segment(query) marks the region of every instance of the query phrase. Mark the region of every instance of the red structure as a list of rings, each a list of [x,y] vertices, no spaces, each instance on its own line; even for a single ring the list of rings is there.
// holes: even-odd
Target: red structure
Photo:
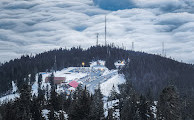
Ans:
[[[64,77],[54,77],[54,84],[62,84],[60,83],[65,82],[66,78]],[[46,77],[45,82],[48,83],[50,78],[51,77]]]
[[[72,81],[68,84],[71,86],[75,88],[77,88],[79,84],[79,83],[76,82],[76,81]]]

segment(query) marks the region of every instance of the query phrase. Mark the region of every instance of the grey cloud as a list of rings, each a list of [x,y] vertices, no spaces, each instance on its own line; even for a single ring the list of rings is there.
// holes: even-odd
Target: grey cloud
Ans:
[[[69,1],[59,0],[32,0],[28,1],[8,0],[0,1],[0,53],[1,57],[0,61],[3,62],[11,59],[20,57],[23,54],[37,53],[56,48],[65,47],[69,48],[73,46],[79,46],[86,48],[96,43],[96,33],[99,33],[99,43],[104,45],[104,18],[107,14],[107,39],[108,43],[114,43],[121,46],[123,42],[127,49],[131,49],[131,42],[135,42],[135,50],[158,54],[161,54],[162,41],[164,42],[168,57],[171,56],[179,60],[183,60],[186,62],[190,62],[194,63],[194,58],[189,56],[194,56],[193,47],[194,31],[193,33],[194,25],[194,15],[189,7],[193,5],[189,0],[185,1],[181,0],[160,0],[149,0],[152,2],[146,2],[146,0],[138,0],[130,1],[129,4],[134,3],[135,7],[130,6],[130,9],[118,10],[116,11],[104,10],[94,5],[93,1],[89,0],[73,0]],[[173,5],[173,1],[178,1],[173,7],[173,10],[166,10],[162,6],[156,7],[161,3],[164,5],[169,4],[169,6]],[[120,4],[117,9],[122,9],[122,5]],[[116,1],[106,0],[113,3]]]

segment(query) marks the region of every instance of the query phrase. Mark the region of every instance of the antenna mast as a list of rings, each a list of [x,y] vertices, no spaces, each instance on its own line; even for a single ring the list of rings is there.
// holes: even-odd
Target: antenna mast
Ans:
[[[162,42],[162,56],[165,56],[165,53],[164,42]]]
[[[105,46],[107,46],[106,36],[107,32],[106,19],[106,15],[105,18]]]
[[[132,51],[134,51],[134,42],[132,42]]]
[[[96,46],[98,46],[98,41],[99,33],[97,33],[97,37]]]

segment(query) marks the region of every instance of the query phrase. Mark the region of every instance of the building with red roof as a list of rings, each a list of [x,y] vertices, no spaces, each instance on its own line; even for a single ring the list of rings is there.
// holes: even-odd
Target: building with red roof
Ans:
[[[54,84],[62,84],[60,83],[65,82],[66,78],[64,77],[54,77]],[[48,83],[50,78],[51,77],[46,77],[45,82]]]
[[[74,88],[77,88],[79,84],[79,83],[75,81],[72,81],[68,84]]]

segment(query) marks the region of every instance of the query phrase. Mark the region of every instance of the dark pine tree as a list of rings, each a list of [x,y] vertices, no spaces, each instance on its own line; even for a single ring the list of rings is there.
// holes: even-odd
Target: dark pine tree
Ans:
[[[161,94],[160,97],[158,104],[158,108],[157,111],[158,111],[157,115],[157,119],[160,120],[182,120],[181,114],[180,109],[181,111],[181,105],[178,94],[177,93],[174,86],[170,86],[165,88],[164,89]]]
[[[38,99],[39,98],[34,95],[32,101],[31,107],[30,107],[32,115],[32,118],[35,120],[43,120],[42,113],[41,114],[42,111],[42,107],[44,106],[41,105],[41,101]]]
[[[113,116],[113,108],[109,108],[108,111],[108,116],[105,118],[108,120],[115,120]]]
[[[69,116],[69,120],[85,120],[89,119],[89,115],[91,102],[91,98],[89,93],[86,88],[85,86],[85,89],[78,92],[75,91],[76,96],[75,94],[74,97],[75,99],[73,101],[70,109],[71,109]],[[78,93],[80,94],[77,94]]]
[[[114,59],[110,56],[109,56],[106,58],[105,65],[109,70],[116,69],[116,67],[114,63]]]
[[[152,116],[152,114],[150,110],[149,102],[145,100],[147,99],[142,95],[140,96],[139,107],[139,112],[141,120],[148,120],[153,119]]]
[[[103,96],[101,92],[100,85],[99,86],[97,90],[96,88],[94,95],[92,96],[91,97],[92,100],[90,108],[90,113],[89,118],[92,120],[100,120],[104,119],[104,106],[103,99],[102,101]]]
[[[59,120],[55,112],[53,107],[51,106],[50,110],[48,114],[48,119],[51,120]]]
[[[26,84],[23,84],[23,86],[21,90],[20,91],[20,97],[18,101],[17,102],[17,106],[18,112],[17,110],[18,114],[16,115],[16,119],[19,120],[28,120],[32,119],[32,114],[30,110],[31,102],[32,104],[31,97],[32,99],[31,94],[31,86]]]

